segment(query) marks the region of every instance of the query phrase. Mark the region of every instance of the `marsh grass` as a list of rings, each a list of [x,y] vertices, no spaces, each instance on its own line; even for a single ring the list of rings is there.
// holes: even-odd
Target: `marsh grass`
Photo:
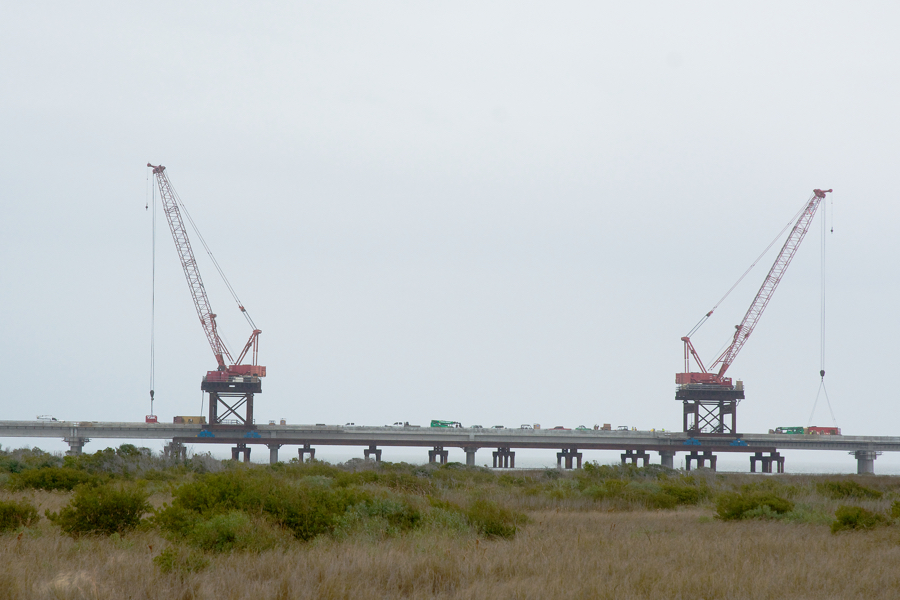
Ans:
[[[44,517],[0,536],[0,600],[7,598],[448,598],[748,598],[895,598],[900,596],[900,524],[900,477],[722,475],[702,470],[689,474],[657,467],[646,469],[591,464],[579,472],[544,470],[499,473],[457,465],[372,464],[354,460],[344,466],[321,463],[247,467],[230,463],[206,464],[202,468],[154,463],[145,453],[130,450],[102,453],[83,468],[123,489],[145,489],[149,496],[139,528],[107,535],[88,534],[73,538]],[[27,503],[41,512],[60,513],[72,506],[78,492],[6,487],[0,491],[0,501]],[[46,458],[32,452],[23,460],[6,460],[20,472],[47,468]],[[718,519],[720,503],[738,502],[740,519]]]

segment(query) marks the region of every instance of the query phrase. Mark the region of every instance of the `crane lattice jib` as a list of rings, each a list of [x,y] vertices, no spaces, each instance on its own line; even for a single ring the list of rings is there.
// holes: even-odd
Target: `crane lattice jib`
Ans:
[[[233,362],[231,356],[217,332],[215,315],[212,311],[198,267],[178,205],[178,199],[167,177],[164,166],[154,166],[148,163],[148,167],[152,167],[157,181],[164,210],[196,309],[202,326],[220,369],[226,369],[226,357],[229,362]]]
[[[820,190],[816,189],[799,217],[755,298],[740,324],[736,328],[732,344],[710,366],[710,371],[717,365],[721,365],[716,376],[720,381],[753,331],[805,235],[806,234],[820,202],[830,190]]]

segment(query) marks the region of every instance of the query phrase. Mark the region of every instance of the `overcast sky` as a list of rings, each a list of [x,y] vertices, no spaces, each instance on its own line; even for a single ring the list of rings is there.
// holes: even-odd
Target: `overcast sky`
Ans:
[[[738,409],[739,431],[807,424],[820,383],[820,220],[827,209],[827,387],[837,423],[847,435],[899,435],[896,389],[898,350],[897,181],[900,87],[899,8],[890,2],[468,3],[9,2],[0,9],[0,226],[3,419],[33,419],[38,413],[76,420],[141,421],[149,411],[152,218],[148,161],[166,166],[172,182],[262,333],[259,356],[269,373],[255,407],[258,422],[285,417],[289,423],[426,424],[434,418],[481,424],[616,425],[680,430],[682,407],[675,399],[674,375],[683,368],[682,336],[713,306],[809,197],[813,188],[834,188],[758,326],[728,374],[745,382],[747,398]],[[155,413],[163,420],[201,410],[200,377],[216,364],[199,325],[170,235],[160,213],[157,236]],[[771,252],[693,338],[708,363],[731,337],[775,257]],[[251,332],[195,241],[213,309],[233,353]],[[812,424],[833,424],[822,399]]]

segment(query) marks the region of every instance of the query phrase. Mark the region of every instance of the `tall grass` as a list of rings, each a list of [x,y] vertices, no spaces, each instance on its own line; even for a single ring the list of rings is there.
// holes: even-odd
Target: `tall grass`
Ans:
[[[894,598],[900,595],[900,524],[900,477],[723,475],[701,470],[689,474],[657,467],[645,469],[591,464],[581,471],[546,470],[501,472],[451,465],[297,463],[249,467],[225,461],[197,467],[187,463],[166,464],[141,451],[105,451],[90,461],[50,463],[34,451],[25,460],[7,460],[9,477],[0,498],[25,516],[0,535],[0,600],[4,598],[640,598]],[[123,508],[109,490],[139,491],[136,521],[73,538],[41,514],[64,514],[81,506],[102,513],[101,498]],[[48,469],[70,469],[99,478],[69,492],[10,484],[14,475]]]

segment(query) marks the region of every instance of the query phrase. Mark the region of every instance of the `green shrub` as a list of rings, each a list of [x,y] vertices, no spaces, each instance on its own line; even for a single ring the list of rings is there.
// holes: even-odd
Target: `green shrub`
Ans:
[[[882,492],[862,485],[852,480],[845,480],[841,481],[829,481],[817,483],[816,486],[819,493],[829,498],[838,500],[848,498],[861,499],[878,499],[884,496]]]
[[[367,498],[366,494],[356,490],[340,488],[334,489],[318,486],[297,486],[281,493],[274,493],[266,497],[262,507],[264,512],[273,518],[277,523],[290,530],[296,538],[306,541],[319,535],[332,532],[337,523],[337,519],[346,512],[348,508],[359,503]]]
[[[160,554],[153,558],[153,562],[162,572],[167,574],[172,573],[184,574],[202,571],[209,565],[209,560],[204,556],[194,551],[186,551],[180,548],[168,547],[161,552]]]
[[[896,519],[900,518],[900,501],[895,501],[892,502],[890,510],[890,514],[892,518]]]
[[[213,552],[252,551],[257,552],[273,548],[285,542],[285,536],[262,517],[252,517],[243,511],[233,510],[223,514],[214,515],[206,519],[195,520],[186,538],[187,542],[203,550]]]
[[[40,519],[36,508],[30,503],[26,501],[0,501],[0,532],[15,530],[21,527],[28,527],[35,523]]]
[[[664,483],[660,485],[661,491],[665,494],[674,498],[677,505],[693,505],[698,503],[708,495],[708,488],[682,483],[676,483]]]
[[[147,501],[148,494],[140,487],[117,484],[107,484],[95,487],[83,486],[76,488],[75,493],[69,504],[58,513],[45,512],[48,519],[70,535],[123,533],[133,529],[140,523],[142,516],[151,509]]]
[[[841,505],[835,512],[835,520],[831,525],[831,530],[833,534],[843,530],[869,530],[881,525],[885,525],[889,522],[888,518],[884,515],[870,511],[861,507]]]
[[[515,536],[519,524],[523,524],[528,520],[525,516],[500,506],[493,502],[483,499],[477,499],[471,503],[465,511],[465,515],[472,526],[480,533],[489,537],[511,538]]]
[[[175,489],[171,506],[165,506],[154,514],[153,523],[165,531],[185,537],[201,516],[203,520],[232,511],[241,511],[252,516],[265,516],[277,524],[290,530],[298,539],[309,540],[321,534],[331,532],[335,527],[337,518],[344,514],[348,508],[368,499],[368,495],[355,489],[323,485],[321,476],[306,476],[299,481],[276,478],[266,471],[237,468],[220,473],[204,475]]]
[[[8,483],[9,487],[14,490],[29,489],[55,490],[72,491],[77,485],[90,484],[96,484],[101,481],[98,476],[70,467],[43,467],[36,469],[25,470],[11,476]]]
[[[724,520],[736,520],[750,518],[768,517],[774,515],[782,515],[793,510],[794,504],[790,501],[767,492],[750,492],[746,493],[729,492],[720,495],[716,500],[716,506],[717,518]]]

